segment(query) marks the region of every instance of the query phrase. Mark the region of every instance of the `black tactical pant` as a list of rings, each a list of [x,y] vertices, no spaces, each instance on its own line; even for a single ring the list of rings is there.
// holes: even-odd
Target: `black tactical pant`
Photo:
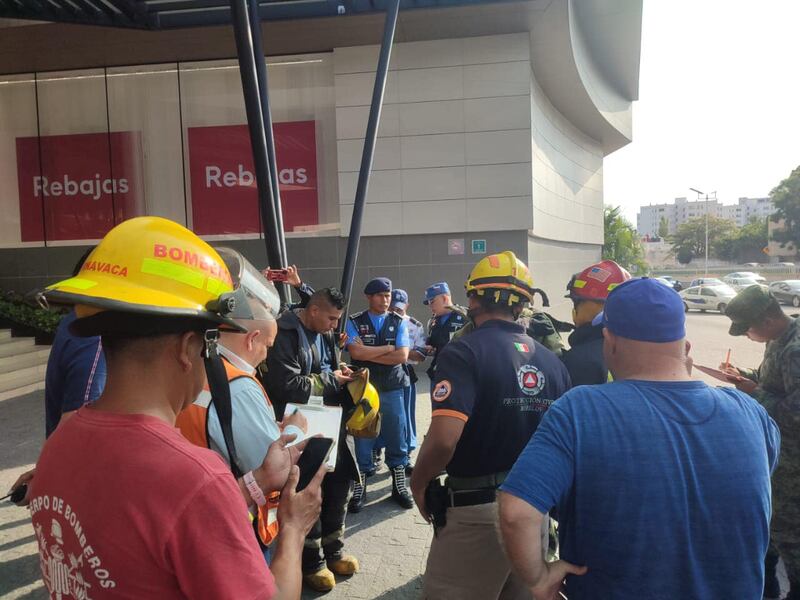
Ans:
[[[325,564],[325,560],[334,560],[340,556],[344,545],[343,540],[346,514],[352,480],[346,470],[337,468],[337,470],[325,476],[322,483],[322,503],[320,516],[308,534],[305,541],[302,559],[303,574],[311,574],[321,569]]]

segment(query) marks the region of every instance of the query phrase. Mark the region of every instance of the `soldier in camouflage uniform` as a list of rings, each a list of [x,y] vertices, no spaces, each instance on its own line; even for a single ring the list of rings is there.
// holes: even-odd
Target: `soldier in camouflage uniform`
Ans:
[[[757,369],[745,369],[729,367],[729,373],[736,378],[736,387],[757,399],[766,409],[781,430],[781,452],[778,465],[772,477],[773,509],[771,528],[772,543],[784,561],[791,586],[787,599],[800,600],[800,318],[787,316],[781,309],[777,301],[767,289],[754,284],[740,292],[727,306],[726,315],[732,319],[730,335],[745,335],[754,341],[767,343],[763,361]],[[768,572],[764,595],[774,592],[775,580],[770,581]]]

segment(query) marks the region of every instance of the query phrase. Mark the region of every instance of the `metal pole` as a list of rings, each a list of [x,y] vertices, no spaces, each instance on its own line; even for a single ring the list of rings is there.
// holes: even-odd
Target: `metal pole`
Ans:
[[[386,80],[399,9],[399,0],[389,0],[385,20],[383,37],[376,74],[362,156],[349,235],[341,288],[349,304],[353,283],[355,267],[357,260],[364,207],[366,200],[378,129],[382,107]],[[344,318],[340,322],[340,330],[344,329]]]
[[[705,196],[705,272],[704,274],[707,278],[708,274],[709,242],[709,225],[708,204],[708,200],[709,196],[707,193]]]
[[[249,16],[253,39],[253,44],[261,110],[263,114],[267,147],[267,154],[270,176],[272,195],[281,252],[281,268],[285,268],[288,264],[288,256],[286,248],[279,185],[279,174],[276,161],[275,144],[269,96],[268,77],[265,56],[263,49],[258,4],[258,0],[249,0]]]
[[[243,91],[255,168],[260,213],[264,231],[264,235],[268,264],[272,267],[282,267],[280,239],[283,233],[278,227],[278,222],[272,197],[264,119],[261,108],[251,24],[248,14],[247,0],[230,0],[231,14],[237,48]],[[277,287],[282,303],[286,304],[291,300],[284,284]]]

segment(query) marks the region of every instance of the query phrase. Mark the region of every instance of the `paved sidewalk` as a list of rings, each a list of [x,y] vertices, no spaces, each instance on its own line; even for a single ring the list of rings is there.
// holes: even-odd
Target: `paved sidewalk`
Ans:
[[[42,582],[39,567],[37,545],[27,509],[17,507],[4,500],[0,505],[0,596],[3,600],[20,598],[33,599],[48,598]],[[21,397],[0,401],[0,494],[4,495],[18,475],[32,467],[37,458],[44,436],[44,391],[39,391]]]
[[[346,550],[359,558],[362,570],[352,578],[341,578],[335,590],[329,594],[305,593],[302,598],[407,600],[419,598],[426,557],[433,531],[415,510],[404,510],[390,499],[391,476],[385,466],[368,483],[368,504],[360,514],[348,516],[346,534]],[[18,599],[35,600],[48,598],[40,576],[37,548],[27,509],[16,507],[7,502],[0,502],[0,600]],[[0,402],[0,491],[4,493],[21,473],[33,466],[44,438],[43,391],[20,397]],[[430,421],[428,394],[418,394],[417,417],[421,439]],[[425,378],[417,389],[428,390],[428,384]]]
[[[416,510],[403,510],[390,499],[390,475],[384,466],[368,483],[368,504],[360,514],[348,516],[346,534],[346,550],[358,557],[361,563],[361,572],[349,579],[340,579],[334,591],[328,594],[304,593],[303,599],[410,600],[420,597],[421,579],[432,534],[431,528],[423,522]],[[40,576],[37,549],[27,510],[13,506],[7,502],[0,502],[0,600],[23,598],[31,600],[47,598]],[[36,392],[18,398],[0,401],[0,492],[7,490],[19,474],[30,468],[36,459],[43,439],[43,392]],[[689,338],[693,341],[695,359],[702,364],[712,364],[723,356],[725,348],[732,347],[739,363],[745,365],[757,365],[764,347],[727,336],[727,322],[721,315],[693,314],[688,319]],[[419,393],[417,397],[417,419],[420,444],[430,422],[430,407],[428,393]],[[784,594],[789,586],[781,563],[779,574]],[[428,379],[423,376],[418,385],[418,391],[427,392]],[[712,379],[703,377],[708,383],[717,384]]]

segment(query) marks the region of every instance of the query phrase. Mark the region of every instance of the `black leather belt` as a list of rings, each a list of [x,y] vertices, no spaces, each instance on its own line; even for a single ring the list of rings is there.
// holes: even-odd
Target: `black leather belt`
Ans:
[[[451,490],[448,491],[449,499],[449,506],[454,507],[461,507],[485,504],[494,502],[496,499],[496,489],[480,489],[476,490],[455,491]]]
[[[447,483],[448,487],[453,490],[458,491],[464,490],[465,491],[480,490],[490,488],[497,488],[502,485],[509,471],[503,471],[486,475],[469,477],[448,476]]]

